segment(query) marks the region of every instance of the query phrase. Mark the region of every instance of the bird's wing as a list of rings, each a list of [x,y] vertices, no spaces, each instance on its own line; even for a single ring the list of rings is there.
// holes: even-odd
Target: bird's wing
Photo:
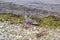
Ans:
[[[29,22],[31,22],[33,24],[40,24],[34,20],[30,19],[29,18]]]
[[[36,21],[29,18],[27,18],[24,20],[28,23],[34,24],[38,24],[38,22],[36,22]]]
[[[40,24],[38,22],[34,21],[33,24]]]

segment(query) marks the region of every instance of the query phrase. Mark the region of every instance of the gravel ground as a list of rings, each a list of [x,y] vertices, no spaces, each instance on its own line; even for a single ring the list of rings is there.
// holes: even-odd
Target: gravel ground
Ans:
[[[2,21],[4,22],[0,21],[0,40],[60,40],[60,29],[47,29],[42,27],[32,26],[34,25],[29,25],[25,24],[25,25],[19,23],[17,24],[11,24],[10,21]]]

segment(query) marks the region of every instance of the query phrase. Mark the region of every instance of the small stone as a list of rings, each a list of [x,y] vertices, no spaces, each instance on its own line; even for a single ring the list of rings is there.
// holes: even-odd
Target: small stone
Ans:
[[[4,22],[4,20],[0,19],[1,22]]]
[[[0,40],[4,40],[6,39],[2,39]]]
[[[10,22],[10,24],[13,24],[13,22]]]
[[[48,33],[46,29],[41,28],[41,29],[38,31],[44,35],[47,35]]]
[[[3,28],[5,26],[1,25],[0,28]]]
[[[1,22],[3,20],[1,19],[0,19]]]
[[[5,21],[8,21],[8,19],[5,19]]]
[[[40,37],[44,35],[41,33],[37,33],[37,35],[35,36]]]

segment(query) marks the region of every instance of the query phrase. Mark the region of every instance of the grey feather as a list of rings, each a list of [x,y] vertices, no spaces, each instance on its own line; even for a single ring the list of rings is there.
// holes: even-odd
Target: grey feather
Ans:
[[[29,24],[38,24],[38,22],[36,22],[36,21],[31,19],[26,16],[28,15],[25,15],[25,22]]]

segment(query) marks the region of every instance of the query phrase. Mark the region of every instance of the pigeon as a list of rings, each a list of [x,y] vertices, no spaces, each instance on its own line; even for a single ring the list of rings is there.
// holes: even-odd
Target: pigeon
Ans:
[[[29,24],[35,25],[36,23],[36,25],[39,24],[39,23],[34,20],[33,20],[27,17],[29,16],[25,15],[24,18],[25,16],[25,21],[28,25]]]

